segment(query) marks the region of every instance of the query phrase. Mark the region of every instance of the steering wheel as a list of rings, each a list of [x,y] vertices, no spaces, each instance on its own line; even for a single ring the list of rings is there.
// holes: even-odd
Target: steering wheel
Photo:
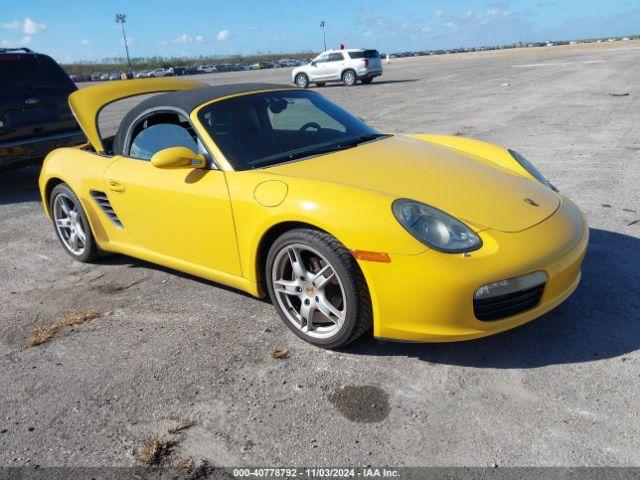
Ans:
[[[318,123],[314,122],[308,122],[299,128],[297,132],[301,134],[310,133],[312,138],[320,132],[322,128]],[[291,142],[289,148],[294,148],[298,144],[299,144],[301,139],[296,136],[293,137]],[[309,129],[316,129],[312,133]]]
[[[320,125],[315,122],[309,122],[300,127],[298,131],[300,132],[304,132],[310,128],[312,128],[317,129],[315,133],[319,132],[322,128]]]

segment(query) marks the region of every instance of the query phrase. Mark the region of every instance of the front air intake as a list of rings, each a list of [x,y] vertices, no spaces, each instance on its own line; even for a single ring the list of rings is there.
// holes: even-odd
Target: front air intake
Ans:
[[[111,221],[118,227],[123,228],[122,223],[113,209],[107,196],[105,192],[95,190],[91,190],[90,193],[93,199],[100,208]]]
[[[524,312],[537,306],[540,302],[545,288],[545,283],[530,288],[486,299],[474,299],[473,305],[476,318],[482,321],[495,321]]]

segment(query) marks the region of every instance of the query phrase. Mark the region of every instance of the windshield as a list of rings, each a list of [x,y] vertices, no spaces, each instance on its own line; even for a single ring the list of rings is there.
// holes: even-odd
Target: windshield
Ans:
[[[353,147],[362,142],[382,136],[360,120],[315,92],[296,90],[287,90],[246,95],[216,102],[202,109],[198,116],[214,141],[237,171],[272,165],[312,155]]]
[[[43,55],[25,54],[5,54],[0,56],[0,97],[10,98],[36,96],[46,94],[69,94],[77,88],[59,65],[49,57]]]

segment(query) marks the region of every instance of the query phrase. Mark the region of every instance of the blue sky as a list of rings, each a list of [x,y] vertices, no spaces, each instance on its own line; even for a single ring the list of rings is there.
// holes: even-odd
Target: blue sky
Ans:
[[[0,46],[22,45],[53,55],[58,61],[95,60],[124,54],[122,34],[114,20],[115,12],[127,13],[127,32],[132,56],[182,56],[217,54],[285,52],[322,49],[322,35],[318,22],[326,20],[327,47],[337,47],[341,42],[350,47],[362,46],[373,47],[385,52],[508,43],[520,40],[534,41],[634,34],[640,32],[640,0],[447,0],[443,1],[377,0],[326,0],[322,1],[294,0],[191,0],[185,1],[95,0],[0,0]]]

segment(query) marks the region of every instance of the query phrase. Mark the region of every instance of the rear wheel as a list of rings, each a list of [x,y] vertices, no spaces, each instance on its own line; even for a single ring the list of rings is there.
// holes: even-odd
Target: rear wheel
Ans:
[[[75,259],[81,262],[89,262],[95,259],[99,252],[85,213],[78,198],[67,184],[61,183],[52,190],[50,198],[51,214],[56,233],[66,252]]]
[[[327,348],[336,348],[350,343],[369,329],[372,324],[371,303],[366,283],[357,263],[349,251],[336,239],[327,233],[309,229],[295,229],[284,234],[275,241],[268,253],[265,276],[271,300],[287,326],[299,337],[312,344]]]
[[[343,83],[347,86],[354,86],[357,82],[357,76],[354,70],[348,70],[343,73],[342,78]]]
[[[303,88],[307,88],[309,85],[309,79],[307,75],[303,73],[299,73],[295,78],[295,82],[298,87]]]

